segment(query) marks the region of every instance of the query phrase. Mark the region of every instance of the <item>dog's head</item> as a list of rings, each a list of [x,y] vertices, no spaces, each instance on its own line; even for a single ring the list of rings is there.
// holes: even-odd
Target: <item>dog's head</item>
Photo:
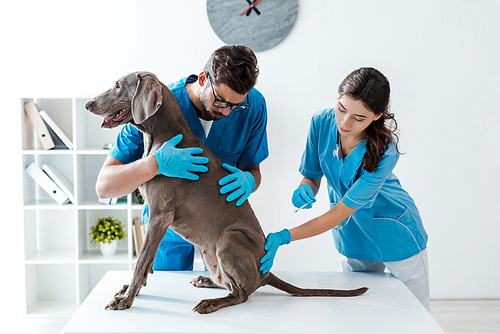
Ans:
[[[112,88],[90,100],[85,104],[85,108],[92,113],[104,118],[100,128],[112,128],[132,121],[137,124],[140,124],[150,117],[155,114],[162,104],[162,86],[154,74],[147,72],[133,72],[119,79]]]

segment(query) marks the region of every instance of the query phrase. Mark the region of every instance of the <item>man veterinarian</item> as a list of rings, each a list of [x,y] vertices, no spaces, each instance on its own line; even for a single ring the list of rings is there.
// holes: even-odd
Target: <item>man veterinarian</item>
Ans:
[[[225,46],[216,50],[211,56],[204,69],[198,76],[192,75],[168,86],[174,95],[193,133],[223,162],[223,166],[230,174],[219,181],[221,194],[229,194],[226,199],[238,206],[244,203],[251,193],[259,187],[261,179],[260,163],[268,157],[266,102],[262,94],[254,88],[259,72],[256,55],[249,48],[242,46]],[[207,171],[208,158],[200,156],[202,148],[190,148],[180,149],[175,147],[182,139],[182,135],[174,136],[152,155],[142,158],[144,150],[142,133],[128,123],[122,129],[117,138],[116,144],[105,161],[99,173],[96,185],[97,194],[101,198],[121,197],[133,191],[144,183],[161,174],[170,177],[178,177],[196,181],[199,177],[196,173]],[[193,270],[194,246],[169,229],[161,243],[154,262],[153,270]],[[143,222],[147,224],[149,213],[148,206],[145,202],[142,216]]]

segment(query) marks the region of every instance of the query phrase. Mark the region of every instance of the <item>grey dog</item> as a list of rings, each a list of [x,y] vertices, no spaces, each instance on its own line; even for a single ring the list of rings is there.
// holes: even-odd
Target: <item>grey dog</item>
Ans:
[[[264,254],[265,235],[248,201],[239,207],[226,201],[225,197],[219,193],[218,180],[229,174],[222,167],[222,163],[191,131],[171,91],[150,72],[135,72],[127,75],[117,81],[113,88],[87,102],[85,106],[91,113],[103,117],[102,128],[113,128],[123,124],[130,123],[144,133],[144,157],[154,153],[166,141],[178,134],[183,134],[183,140],[177,147],[202,147],[204,156],[209,157],[208,172],[201,174],[199,181],[193,181],[159,175],[140,186],[140,190],[150,207],[150,217],[145,238],[130,285],[124,285],[105,309],[120,310],[130,308],[141,287],[146,285],[148,273],[153,273],[153,266],[155,255],[168,227],[201,250],[210,277],[200,276],[191,282],[195,287],[216,287],[228,289],[229,294],[225,297],[200,301],[192,310],[201,313],[211,313],[221,308],[245,302],[252,293],[261,286],[269,285],[296,296],[356,296],[366,292],[367,288],[350,290],[310,289],[299,288],[280,279],[270,272],[263,274],[259,271],[259,260]]]

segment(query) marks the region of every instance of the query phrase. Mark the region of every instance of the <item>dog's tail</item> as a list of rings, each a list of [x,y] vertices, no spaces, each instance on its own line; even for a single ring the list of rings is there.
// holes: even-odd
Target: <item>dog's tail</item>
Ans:
[[[300,288],[284,281],[279,278],[270,272],[267,281],[264,285],[269,285],[288,293],[294,296],[300,296],[304,297],[311,296],[341,297],[351,297],[360,295],[365,293],[369,289],[366,287],[364,287],[352,290],[344,290],[322,289],[316,289]]]

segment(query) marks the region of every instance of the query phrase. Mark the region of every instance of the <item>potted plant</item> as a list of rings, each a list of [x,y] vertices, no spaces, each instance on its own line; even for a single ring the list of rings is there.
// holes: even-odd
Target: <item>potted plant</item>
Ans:
[[[134,192],[135,195],[137,199],[140,204],[144,204],[144,199],[139,189],[137,188]]]
[[[104,256],[110,256],[115,253],[117,248],[118,240],[125,239],[126,233],[120,220],[114,219],[110,216],[106,218],[98,218],[98,219],[94,226],[91,227],[91,242],[95,244],[101,251]]]

